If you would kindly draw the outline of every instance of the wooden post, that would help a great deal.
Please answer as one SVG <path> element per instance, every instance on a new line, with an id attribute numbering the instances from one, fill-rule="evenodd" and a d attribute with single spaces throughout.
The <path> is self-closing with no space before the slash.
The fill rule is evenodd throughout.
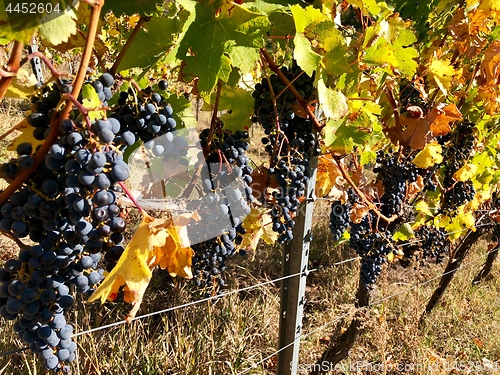
<path id="1" fill-rule="evenodd" d="M 300 276 L 292 277 L 282 281 L 281 290 L 281 298 L 279 336 L 279 349 L 285 348 L 278 355 L 278 375 L 297 375 L 300 341 L 300 335 L 302 328 L 302 319 L 305 302 L 305 292 L 308 264 L 309 248 L 312 237 L 311 229 L 314 204 L 313 200 L 316 175 L 316 165 L 311 165 L 313 172 L 307 187 L 306 199 L 299 208 L 295 221 L 295 226 L 293 230 L 293 240 L 283 247 L 282 275 L 285 276 L 302 272 Z"/>

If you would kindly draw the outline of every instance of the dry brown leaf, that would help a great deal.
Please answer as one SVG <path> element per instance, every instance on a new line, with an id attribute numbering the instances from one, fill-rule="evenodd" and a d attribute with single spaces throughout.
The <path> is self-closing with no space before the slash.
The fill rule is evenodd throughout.
<path id="1" fill-rule="evenodd" d="M 419 174 L 415 182 L 410 183 L 408 186 L 407 193 L 407 197 L 406 195 L 407 200 L 410 200 L 415 197 L 418 193 L 422 191 L 425 186 L 424 180 L 422 176 L 420 175 Z"/>
<path id="2" fill-rule="evenodd" d="M 437 103 L 432 109 L 427 116 L 427 119 L 430 124 L 430 129 L 434 137 L 445 135 L 452 131 L 450 123 L 463 120 L 462 115 L 458 109 L 455 104 L 451 104 Z"/>
<path id="3" fill-rule="evenodd" d="M 322 197 L 329 196 L 338 199 L 343 198 L 344 194 L 342 186 L 345 181 L 341 173 L 331 155 L 322 155 L 318 157 L 318 163 L 316 179 L 315 193 L 317 197 Z"/>
<path id="4" fill-rule="evenodd" d="M 422 149 L 432 138 L 430 131 L 430 125 L 428 121 L 424 118 L 413 118 L 408 116 L 402 115 L 400 119 L 401 124 L 406 127 L 403 131 L 401 135 L 402 143 L 408 146 L 412 149 Z"/>
<path id="5" fill-rule="evenodd" d="M 351 222 L 356 223 L 354 224 L 359 224 L 362 220 L 368 213 L 370 209 L 366 206 L 363 204 L 359 203 L 355 203 L 351 209 L 350 218 Z"/>

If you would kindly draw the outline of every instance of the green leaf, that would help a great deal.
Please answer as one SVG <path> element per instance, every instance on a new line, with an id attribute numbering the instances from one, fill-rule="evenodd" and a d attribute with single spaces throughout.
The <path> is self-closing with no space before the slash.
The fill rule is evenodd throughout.
<path id="1" fill-rule="evenodd" d="M 103 11 L 104 13 L 110 10 L 117 16 L 138 14 L 141 15 L 151 15 L 157 12 L 158 8 L 164 2 L 161 0 L 153 0 L 135 1 L 113 0 L 106 0 L 103 7 Z"/>
<path id="2" fill-rule="evenodd" d="M 146 68 L 151 66 L 163 57 L 174 45 L 177 41 L 179 32 L 180 34 L 184 21 L 178 18 L 171 18 L 155 17 L 148 21 L 142 29 L 137 34 L 119 67 L 119 71 L 135 67 Z"/>
<path id="3" fill-rule="evenodd" d="M 197 123 L 196 118 L 193 111 L 193 106 L 191 102 L 183 96 L 179 96 L 172 94 L 165 98 L 165 102 L 171 105 L 174 111 L 173 116 L 176 121 L 178 125 L 177 129 L 181 127 L 192 128 L 197 128 Z"/>
<path id="4" fill-rule="evenodd" d="M 239 88 L 232 89 L 226 86 L 222 88 L 219 105 L 219 111 L 227 111 L 221 117 L 221 119 L 224 123 L 224 128 L 233 131 L 246 129 L 251 125 L 250 118 L 253 110 L 254 100 L 251 95 L 251 91 L 249 91 Z M 213 110 L 213 105 L 204 106 L 204 110 Z M 215 102 L 215 95 L 213 93 L 211 102 Z"/>
<path id="5" fill-rule="evenodd" d="M 400 226 L 398 230 L 394 233 L 393 238 L 396 241 L 400 240 L 403 241 L 407 241 L 407 240 L 415 237 L 414 232 L 410 224 L 409 223 L 405 223 Z"/>
<path id="6" fill-rule="evenodd" d="M 367 29 L 363 45 L 365 52 L 362 60 L 365 64 L 378 67 L 388 67 L 392 69 L 406 77 L 411 77 L 416 73 L 417 63 L 413 60 L 419 56 L 415 48 L 410 46 L 417 41 L 412 31 L 407 29 L 407 27 L 402 19 L 398 18 L 394 18 L 389 21 L 383 20 Z"/>
<path id="7" fill-rule="evenodd" d="M 208 92 L 212 90 L 218 79 L 227 80 L 231 71 L 231 64 L 243 70 L 254 64 L 258 56 L 255 52 L 262 44 L 263 36 L 269 25 L 269 20 L 265 16 L 250 11 L 238 5 L 231 4 L 221 8 L 219 3 L 207 3 L 197 2 L 195 8 L 195 19 L 189 26 L 179 46 L 177 57 L 186 63 L 182 70 L 183 77 L 188 80 L 198 77 L 198 90 Z M 229 67 L 227 61 L 223 61 L 225 53 L 236 61 L 229 61 Z M 243 63 L 242 59 L 247 57 L 252 59 Z M 246 47 L 249 51 L 243 52 Z"/>
<path id="8" fill-rule="evenodd" d="M 56 46 L 60 44 L 68 41 L 72 34 L 75 34 L 77 31 L 77 26 L 75 21 L 77 17 L 75 12 L 72 8 L 71 10 L 56 18 L 52 20 L 41 25 L 39 29 L 39 34 L 42 39 L 48 41 L 51 45 Z"/>
<path id="9" fill-rule="evenodd" d="M 309 6 L 307 8 L 303 8 L 299 5 L 294 5 L 289 9 L 291 9 L 295 24 L 296 32 L 299 33 L 303 33 L 306 29 L 308 27 L 313 24 L 322 22 L 327 20 L 327 17 L 322 13 L 320 9 Z"/>
<path id="10" fill-rule="evenodd" d="M 85 84 L 82 88 L 81 92 L 83 99 L 82 104 L 84 108 L 88 110 L 88 115 L 91 121 L 95 121 L 97 119 L 103 118 L 106 114 L 104 110 L 100 110 L 101 104 L 98 96 L 96 91 L 93 86 L 89 84 Z"/>
<path id="11" fill-rule="evenodd" d="M 295 35 L 294 40 L 295 47 L 293 52 L 294 58 L 299 66 L 304 70 L 304 72 L 310 76 L 312 76 L 313 72 L 317 69 L 321 61 L 321 56 L 312 50 L 311 44 L 307 38 L 302 34 L 299 33 Z"/>
<path id="12" fill-rule="evenodd" d="M 323 79 L 318 79 L 318 93 L 319 101 L 322 107 L 324 112 L 327 117 L 335 120 L 341 118 L 346 115 L 348 111 L 348 107 L 347 103 L 346 98 L 342 93 L 326 87 Z"/>
<path id="13" fill-rule="evenodd" d="M 363 129 L 368 118 L 365 114 L 361 114 L 355 122 L 349 124 L 345 121 L 339 125 L 339 121 L 330 120 L 325 127 L 325 144 L 328 150 L 338 153 L 348 153 L 352 151 L 355 146 L 363 146 L 372 139 L 372 134 L 368 131 Z"/>

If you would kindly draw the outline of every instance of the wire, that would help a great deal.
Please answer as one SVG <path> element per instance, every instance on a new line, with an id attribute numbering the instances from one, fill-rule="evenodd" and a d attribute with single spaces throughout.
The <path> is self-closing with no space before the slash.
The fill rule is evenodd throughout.
<path id="1" fill-rule="evenodd" d="M 302 275 L 306 276 L 310 273 L 354 261 L 360 259 L 360 257 L 356 257 L 334 263 L 326 267 L 322 267 L 304 271 L 264 282 L 228 292 L 183 304 L 169 308 L 134 317 L 130 322 L 165 313 L 203 303 L 241 292 L 257 288 L 273 283 Z M 72 337 L 76 337 L 125 324 L 128 321 L 122 320 L 113 323 L 72 334 Z M 22 348 L 7 352 L 0 353 L 0 357 L 2 357 L 29 349 L 29 347 Z M 404 246 L 420 242 L 419 240 L 411 242 L 404 243 L 397 246 Z M 469 230 L 470 229 L 462 229 L 462 230 L 446 233 L 445 234 L 447 235 Z M 491 225 L 489 224 L 481 224 L 476 226 L 476 228 Z M 436 277 L 437 278 L 442 277 L 448 273 L 445 273 Z M 410 289 L 411 290 L 416 288 L 420 285 L 418 285 Z M 403 294 L 406 291 L 404 291 L 395 295 Z M 462 267 L 462 266 L 454 270 L 454 272 Z M 428 280 L 428 283 L 436 278 Z M 284 350 L 283 348 L 279 350 Z"/>
<path id="2" fill-rule="evenodd" d="M 242 375 L 255 368 L 269 359 L 291 346 L 299 339 L 303 340 L 314 333 L 323 329 L 332 324 L 336 323 L 350 314 L 355 313 L 361 310 L 366 309 L 366 307 L 360 307 L 346 313 L 321 326 L 316 328 L 309 332 L 305 334 L 300 333 L 296 336 L 294 341 L 283 347 L 279 349 L 255 364 L 245 369 L 236 375 Z M 400 295 L 411 291 L 427 284 L 448 274 L 453 273 L 465 267 L 466 266 L 462 265 L 454 269 L 438 275 L 432 278 L 397 293 L 381 298 L 370 303 L 368 306 L 372 306 L 377 305 L 383 302 L 396 297 Z M 470 262 L 472 263 L 484 257 L 484 254 L 475 258 Z M 488 252 L 486 255 L 500 250 L 500 248 L 498 248 Z"/>
<path id="3" fill-rule="evenodd" d="M 309 273 L 317 271 L 321 268 L 314 268 L 316 269 L 307 270 L 264 282 L 239 289 L 219 294 L 220 295 L 209 297 L 202 299 L 179 305 L 169 308 L 134 317 L 131 321 L 135 321 L 156 315 L 173 311 L 179 309 L 185 308 L 205 302 L 214 300 L 244 291 L 246 291 L 291 278 L 303 275 L 304 277 Z M 73 334 L 72 338 L 75 337 L 105 329 L 127 323 L 127 321 L 124 320 L 80 332 Z M 360 258 L 358 257 L 353 258 L 334 263 L 328 266 L 331 267 L 354 261 Z M 327 267 L 323 267 L 320 269 L 325 269 Z"/>

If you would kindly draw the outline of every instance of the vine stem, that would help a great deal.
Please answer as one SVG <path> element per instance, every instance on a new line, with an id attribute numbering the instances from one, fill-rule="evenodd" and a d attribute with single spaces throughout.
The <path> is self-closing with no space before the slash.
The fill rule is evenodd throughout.
<path id="1" fill-rule="evenodd" d="M 62 111 L 55 113 L 51 120 L 50 126 L 51 130 L 48 136 L 34 157 L 34 163 L 32 167 L 21 171 L 8 187 L 0 194 L 0 205 L 4 204 L 15 191 L 19 189 L 22 185 L 37 168 L 44 159 L 50 148 L 54 143 L 59 135 L 59 125 L 60 121 L 68 117 L 73 107 L 73 103 L 66 98 L 66 104 Z M 91 17 L 89 24 L 88 38 L 85 45 L 78 73 L 74 81 L 72 95 L 77 98 L 83 85 L 92 53 L 92 48 L 96 37 L 99 18 L 102 7 L 105 0 L 101 0 L 92 8 Z"/>
<path id="2" fill-rule="evenodd" d="M 119 185 L 123 190 L 127 196 L 132 202 L 135 207 L 140 211 L 143 216 L 147 216 L 147 215 L 146 211 L 142 208 L 133 195 L 123 182 L 118 182 Z"/>
<path id="3" fill-rule="evenodd" d="M 82 115 L 87 125 L 87 129 L 91 134 L 91 129 L 92 125 L 90 119 L 88 115 L 88 111 L 80 102 L 79 104 L 78 100 L 71 94 L 66 93 L 62 96 L 66 99 L 72 102 L 73 104 L 78 110 Z"/>
<path id="4" fill-rule="evenodd" d="M 384 91 L 391 105 L 395 121 L 396 129 L 396 130 L 398 134 L 398 138 L 400 139 L 402 135 L 403 129 L 402 131 L 402 126 L 400 120 L 397 102 L 392 91 L 393 90 L 385 89 Z"/>
<path id="5" fill-rule="evenodd" d="M 29 55 L 27 59 L 30 60 L 36 57 L 40 58 L 45 64 L 51 72 L 52 76 L 57 77 L 61 76 L 61 75 L 53 65 L 42 52 L 38 51 L 35 51 Z"/>
<path id="6" fill-rule="evenodd" d="M 0 136 L 0 141 L 1 141 L 7 137 L 9 135 L 19 128 L 24 124 L 26 123 L 26 120 L 23 120 L 11 128 L 1 135 Z"/>
<path id="7" fill-rule="evenodd" d="M 29 246 L 24 243 L 14 235 L 12 233 L 0 230 L 0 234 L 1 233 L 13 241 L 18 245 L 21 250 L 29 248 Z"/>
<path id="8" fill-rule="evenodd" d="M 282 134 L 286 140 L 286 135 L 283 133 L 281 131 L 279 119 L 279 115 L 276 102 L 277 97 L 272 86 L 270 78 L 266 71 L 264 69 L 267 82 L 270 90 L 272 103 L 273 107 L 274 118 L 276 129 L 276 137 L 274 146 L 273 151 L 271 155 L 270 168 L 274 167 L 275 163 L 275 159 L 277 155 L 281 152 L 283 142 L 280 142 L 280 138 L 279 135 Z M 265 59 L 262 63 L 262 66 L 266 65 L 269 66 Z M 267 184 L 269 184 L 270 174 L 268 176 Z M 286 91 L 284 89 L 282 92 Z M 278 96 L 282 94 L 280 93 Z M 293 87 L 292 85 L 289 86 Z"/>
<path id="9" fill-rule="evenodd" d="M 9 86 L 15 75 L 19 70 L 22 53 L 23 51 L 24 43 L 19 41 L 15 41 L 12 52 L 6 67 L 5 72 L 13 74 L 12 76 L 7 77 L 3 76 L 0 80 L 0 101 L 2 101 L 6 94 Z"/>
<path id="10" fill-rule="evenodd" d="M 113 65 L 110 70 L 110 74 L 114 76 L 116 75 L 118 68 L 130 47 L 133 41 L 142 27 L 145 22 L 149 21 L 150 17 L 145 17 L 141 16 L 134 29 L 128 39 L 126 43 L 116 58 L 116 59 Z"/>
<path id="11" fill-rule="evenodd" d="M 343 166 L 340 162 L 340 159 L 332 155 L 335 162 L 343 177 L 355 191 L 362 200 L 367 204 L 368 208 L 372 210 L 380 218 L 389 223 L 393 222 L 398 216 L 397 213 L 389 218 L 382 214 L 376 207 L 373 203 L 369 201 L 365 194 L 360 190 L 352 180 Z"/>
<path id="12" fill-rule="evenodd" d="M 309 108 L 305 100 L 294 87 L 276 64 L 272 58 L 264 48 L 260 48 L 260 52 L 266 61 L 270 69 L 277 74 L 277 75 L 282 81 L 289 89 L 291 93 L 292 93 L 299 103 L 304 109 L 312 121 L 316 129 L 320 132 L 323 127 L 319 122 L 312 112 Z"/>

